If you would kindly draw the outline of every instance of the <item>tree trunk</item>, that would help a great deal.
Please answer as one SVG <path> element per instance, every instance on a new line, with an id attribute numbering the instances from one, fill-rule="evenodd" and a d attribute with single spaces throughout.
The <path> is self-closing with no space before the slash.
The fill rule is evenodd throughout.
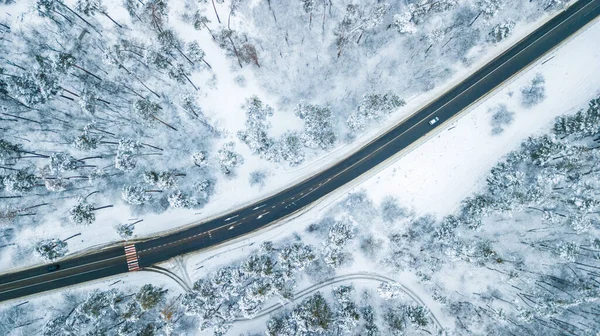
<path id="1" fill-rule="evenodd" d="M 94 191 L 90 193 L 83 198 L 83 202 L 84 201 L 90 196 L 94 194 L 99 193 L 99 191 Z"/>
<path id="2" fill-rule="evenodd" d="M 103 79 L 98 76 L 83 68 L 75 64 L 73 64 L 73 66 L 82 71 L 99 80 L 102 81 L 102 80 Z"/>
<path id="3" fill-rule="evenodd" d="M 101 12 L 102 14 L 108 18 L 116 25 L 120 28 L 124 28 L 118 23 L 111 17 L 105 12 Z"/>
<path id="4" fill-rule="evenodd" d="M 239 64 L 242 69 L 243 67 L 243 66 L 240 59 L 239 54 L 231 37 L 232 36 L 228 36 L 228 38 L 231 44 L 237 59 Z"/>
<path id="5" fill-rule="evenodd" d="M 480 11 L 477 16 L 473 19 L 469 25 L 470 28 L 476 21 L 478 19 L 482 13 L 481 11 Z"/>
<path id="6" fill-rule="evenodd" d="M 142 145 L 150 147 L 157 150 L 164 151 L 163 149 L 149 144 L 143 143 L 142 144 Z"/>
<path id="7" fill-rule="evenodd" d="M 217 40 L 216 39 L 212 31 L 206 24 L 206 23 L 203 22 L 204 27 L 205 27 L 211 36 L 213 40 Z"/>
<path id="8" fill-rule="evenodd" d="M 153 115 L 152 114 L 152 118 L 160 122 L 166 126 L 176 131 L 178 130 L 174 127 L 168 124 L 157 117 Z"/>
<path id="9" fill-rule="evenodd" d="M 88 25 L 93 29 L 101 36 L 103 35 L 97 30 L 95 26 L 94 26 L 69 7 L 61 2 L 58 2 L 62 5 L 70 12 L 76 16 Z"/>
<path id="10" fill-rule="evenodd" d="M 78 233 L 73 235 L 69 237 L 68 237 L 62 241 L 67 241 L 77 236 L 80 236 L 81 234 L 82 233 Z"/>
<path id="11" fill-rule="evenodd" d="M 114 206 L 112 205 L 106 205 L 101 207 L 95 208 L 93 208 L 92 211 L 95 211 L 107 208 L 110 208 Z"/>
<path id="12" fill-rule="evenodd" d="M 214 0 L 210 0 L 212 1 L 213 8 L 219 24 L 221 23 L 216 7 Z"/>

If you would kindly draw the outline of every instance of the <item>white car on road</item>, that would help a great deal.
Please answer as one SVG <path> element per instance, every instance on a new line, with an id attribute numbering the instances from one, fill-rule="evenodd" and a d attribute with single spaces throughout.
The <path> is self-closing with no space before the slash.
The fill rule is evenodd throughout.
<path id="1" fill-rule="evenodd" d="M 439 120 L 439 118 L 437 117 L 434 118 L 429 121 L 430 126 L 431 125 L 432 125 L 436 124 Z"/>

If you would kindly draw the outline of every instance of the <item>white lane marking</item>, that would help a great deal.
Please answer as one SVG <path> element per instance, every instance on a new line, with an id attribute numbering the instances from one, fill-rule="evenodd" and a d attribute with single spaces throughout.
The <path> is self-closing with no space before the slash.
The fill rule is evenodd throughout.
<path id="1" fill-rule="evenodd" d="M 56 279 L 52 279 L 45 281 L 32 284 L 24 286 L 21 286 L 7 290 L 4 290 L 0 292 L 1 293 L 6 293 L 17 290 L 30 287 L 47 283 L 55 281 L 58 281 L 72 277 L 98 271 L 109 268 L 114 266 L 115 265 L 111 265 L 104 267 L 95 269 L 81 273 L 78 273 L 64 277 L 63 277 Z M 111 258 L 109 259 L 101 260 L 104 261 L 113 259 L 115 258 Z M 24 279 L 22 279 L 18 281 L 22 281 Z M 47 272 L 46 274 L 43 275 L 47 275 Z M 88 265 L 90 264 L 85 264 Z M 81 265 L 84 266 L 86 265 Z M 73 268 L 68 268 L 71 269 Z"/>
<path id="2" fill-rule="evenodd" d="M 228 221 L 234 218 L 239 217 L 239 213 L 238 215 L 233 216 L 226 219 L 223 221 Z"/>
<path id="3" fill-rule="evenodd" d="M 252 209 L 252 210 L 256 210 L 261 208 L 267 205 L 266 202 L 265 204 L 258 206 Z"/>
<path id="4" fill-rule="evenodd" d="M 263 217 L 265 215 L 269 213 L 270 212 L 266 212 L 262 214 L 257 217 L 257 219 L 259 219 Z"/>

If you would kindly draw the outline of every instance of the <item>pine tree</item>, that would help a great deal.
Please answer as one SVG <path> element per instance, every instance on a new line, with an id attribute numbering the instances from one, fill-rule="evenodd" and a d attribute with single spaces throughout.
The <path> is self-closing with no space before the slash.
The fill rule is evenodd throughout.
<path id="1" fill-rule="evenodd" d="M 176 174 L 172 172 L 160 172 L 148 171 L 143 174 L 143 178 L 144 182 L 148 184 L 156 187 L 161 190 L 172 189 L 176 188 L 177 186 Z"/>
<path id="2" fill-rule="evenodd" d="M 119 139 L 117 154 L 115 157 L 115 167 L 120 170 L 125 171 L 129 171 L 133 170 L 136 166 L 137 162 L 136 157 L 139 153 L 139 151 L 142 147 L 141 143 L 132 139 L 127 138 Z"/>
<path id="3" fill-rule="evenodd" d="M 195 198 L 188 196 L 190 195 L 185 194 L 179 190 L 175 190 L 174 192 L 169 195 L 167 199 L 169 203 L 169 205 L 173 208 L 188 208 L 192 207 L 197 204 L 197 200 Z"/>
<path id="4" fill-rule="evenodd" d="M 74 223 L 78 225 L 87 226 L 95 222 L 96 216 L 93 211 L 95 210 L 94 206 L 84 201 L 80 201 L 77 205 L 73 206 L 69 211 L 69 219 Z"/>
<path id="5" fill-rule="evenodd" d="M 346 286 L 342 285 L 333 289 L 334 307 L 335 316 L 334 320 L 338 330 L 344 334 L 351 334 L 358 324 L 360 317 L 358 310 L 352 296 L 354 293 L 354 288 L 352 285 Z"/>
<path id="6" fill-rule="evenodd" d="M 328 107 L 322 107 L 302 102 L 295 108 L 295 114 L 304 121 L 305 125 L 304 130 L 301 136 L 305 146 L 311 148 L 320 148 L 324 150 L 331 148 L 335 144 L 337 137 L 333 129 L 333 120 L 331 112 Z"/>
<path id="7" fill-rule="evenodd" d="M 295 132 L 287 132 L 281 136 L 281 138 L 276 145 L 279 157 L 293 167 L 297 166 L 304 162 L 305 158 L 304 151 L 302 145 L 301 136 Z"/>
<path id="8" fill-rule="evenodd" d="M 20 145 L 13 144 L 3 139 L 0 139 L 0 164 L 14 164 L 21 156 L 22 150 Z"/>
<path id="9" fill-rule="evenodd" d="M 490 32 L 488 37 L 491 43 L 496 43 L 502 41 L 508 37 L 512 32 L 516 24 L 515 21 L 509 19 L 496 25 Z"/>
<path id="10" fill-rule="evenodd" d="M 37 176 L 31 174 L 25 170 L 21 169 L 6 176 L 4 176 L 2 183 L 6 191 L 10 193 L 21 194 L 32 190 L 36 185 Z"/>
<path id="11" fill-rule="evenodd" d="M 47 261 L 53 261 L 64 256 L 68 251 L 68 246 L 66 241 L 61 240 L 57 238 L 52 238 L 39 241 L 35 246 L 35 252 L 38 256 Z"/>
<path id="12" fill-rule="evenodd" d="M 165 301 L 167 290 L 163 290 L 162 288 L 154 286 L 150 284 L 144 284 L 136 294 L 135 299 L 141 308 L 143 312 L 154 308 Z"/>
<path id="13" fill-rule="evenodd" d="M 273 108 L 263 103 L 258 97 L 254 96 L 247 99 L 245 103 L 242 107 L 245 111 L 246 117 L 245 130 L 238 132 L 238 138 L 243 142 L 247 144 L 253 154 L 257 154 L 264 158 L 269 158 L 276 162 L 276 158 L 269 155 L 275 142 L 267 135 L 267 131 L 270 127 L 270 123 L 266 119 L 273 115 Z"/>
<path id="14" fill-rule="evenodd" d="M 196 166 L 202 168 L 208 166 L 208 155 L 206 151 L 199 151 L 192 154 L 192 160 Z"/>
<path id="15" fill-rule="evenodd" d="M 139 185 L 125 185 L 122 190 L 122 199 L 127 203 L 133 205 L 142 205 L 146 203 L 151 199 L 151 195 L 143 186 Z"/>
<path id="16" fill-rule="evenodd" d="M 291 312 L 292 319 L 295 320 L 297 329 L 300 334 L 313 334 L 324 333 L 329 331 L 334 322 L 334 315 L 331 308 L 328 304 L 323 296 L 320 292 L 316 292 L 316 293 L 305 299 Z"/>
<path id="17" fill-rule="evenodd" d="M 222 171 L 227 175 L 231 173 L 235 168 L 243 163 L 243 157 L 235 152 L 235 142 L 229 142 L 224 144 L 218 152 L 217 155 Z"/>

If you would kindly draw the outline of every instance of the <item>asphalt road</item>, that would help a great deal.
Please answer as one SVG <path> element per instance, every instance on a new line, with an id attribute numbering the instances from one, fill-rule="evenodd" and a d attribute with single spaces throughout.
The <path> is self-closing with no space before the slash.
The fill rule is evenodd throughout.
<path id="1" fill-rule="evenodd" d="M 210 247 L 259 229 L 291 214 L 318 200 L 375 167 L 438 127 L 447 127 L 442 124 L 539 58 L 600 15 L 600 0 L 580 0 L 456 86 L 394 128 L 335 165 L 306 180 L 264 200 L 207 222 L 197 224 L 184 230 L 135 244 L 140 268 L 164 261 L 176 256 Z M 49 273 L 46 265 L 0 276 L 0 301 L 4 301 L 118 274 L 129 272 L 123 245 L 118 245 L 59 261 L 60 269 Z M 428 122 L 434 117 L 438 117 L 440 121 L 431 127 Z"/>

